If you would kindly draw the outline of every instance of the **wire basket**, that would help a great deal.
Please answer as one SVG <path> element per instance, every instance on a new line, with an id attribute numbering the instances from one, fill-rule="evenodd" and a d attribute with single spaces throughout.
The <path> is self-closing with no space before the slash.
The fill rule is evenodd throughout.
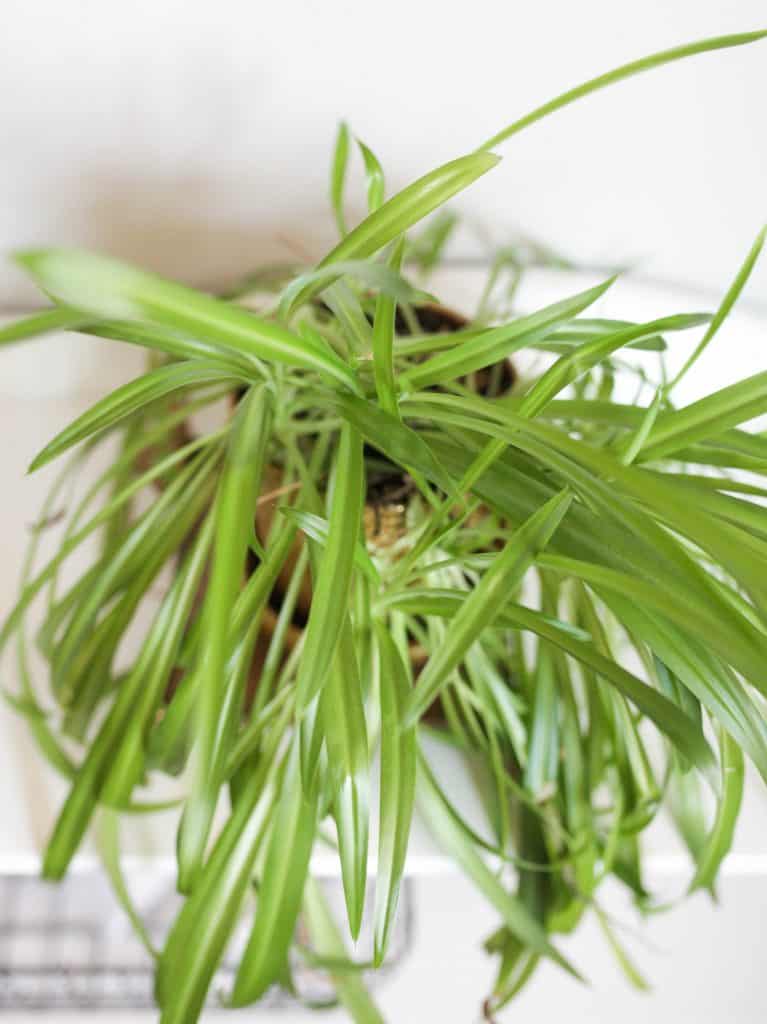
<path id="1" fill-rule="evenodd" d="M 153 960 L 134 933 L 133 928 L 115 899 L 108 878 L 98 867 L 76 869 L 63 882 L 52 884 L 25 873 L 0 875 L 0 1010 L 105 1009 L 141 1009 L 153 1007 Z M 153 943 L 160 945 L 182 901 L 175 889 L 173 871 L 153 868 L 128 873 L 129 885 Z M 296 996 L 275 987 L 259 1005 L 276 1006 L 295 1001 L 330 1006 L 337 1000 L 329 975 L 310 965 L 296 952 L 291 960 Z M 397 965 L 410 947 L 412 931 L 412 900 L 408 883 L 403 884 L 399 912 L 384 968 L 368 979 L 374 984 Z M 248 939 L 248 921 L 243 919 L 212 982 L 208 1004 L 220 1005 L 231 988 L 236 965 Z M 372 957 L 371 888 L 366 895 L 365 923 L 353 956 L 362 962 Z M 342 885 L 334 879 L 321 881 L 323 895 L 339 924 L 344 915 Z"/>

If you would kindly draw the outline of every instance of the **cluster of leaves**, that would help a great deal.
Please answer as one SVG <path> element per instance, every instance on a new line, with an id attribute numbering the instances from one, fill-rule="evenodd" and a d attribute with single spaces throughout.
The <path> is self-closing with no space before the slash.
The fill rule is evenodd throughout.
<path id="1" fill-rule="evenodd" d="M 427 297 L 402 268 L 436 266 L 453 222 L 443 216 L 410 242 L 405 232 L 499 162 L 490 148 L 584 94 L 670 60 L 763 37 L 758 33 L 710 40 L 659 54 L 587 82 L 511 125 L 473 153 L 452 161 L 387 199 L 381 165 L 362 142 L 369 214 L 347 231 L 343 194 L 352 138 L 342 126 L 332 162 L 331 193 L 342 240 L 316 267 L 280 282 L 258 307 L 205 294 L 93 254 L 58 250 L 26 252 L 17 258 L 56 305 L 2 331 L 3 343 L 65 328 L 145 346 L 156 356 L 150 370 L 97 403 L 51 441 L 32 463 L 35 469 L 70 453 L 41 514 L 42 525 L 66 506 L 64 530 L 54 556 L 39 566 L 40 529 L 33 534 L 19 600 L 0 632 L 2 646 L 15 639 L 21 690 L 11 698 L 48 760 L 72 782 L 44 855 L 45 877 L 63 877 L 96 812 L 104 819 L 104 851 L 119 897 L 136 919 L 119 867 L 114 829 L 118 814 L 168 810 L 141 792 L 156 773 L 183 775 L 177 840 L 178 886 L 187 898 L 159 953 L 137 924 L 157 963 L 157 996 L 164 1024 L 195 1020 L 236 924 L 247 913 L 252 924 L 230 997 L 234 1006 L 254 1002 L 275 982 L 289 984 L 290 952 L 302 907 L 314 943 L 313 962 L 328 963 L 342 1001 L 357 1022 L 380 1021 L 308 870 L 317 837 L 337 844 L 351 938 L 360 934 L 367 881 L 370 776 L 379 773 L 373 967 L 382 963 L 392 928 L 416 795 L 438 840 L 497 911 L 501 924 L 486 946 L 500 961 L 488 1015 L 507 1003 L 545 957 L 578 976 L 554 940 L 593 910 L 631 973 L 596 897 L 602 881 L 615 876 L 648 908 L 638 837 L 667 803 L 695 862 L 691 889 L 712 888 L 730 843 L 742 796 L 744 754 L 767 779 L 767 583 L 766 438 L 740 426 L 767 409 L 767 374 L 762 373 L 677 409 L 673 389 L 713 338 L 749 276 L 765 238 L 761 234 L 718 310 L 639 323 L 583 317 L 610 281 L 525 315 L 497 316 L 488 291 L 476 320 L 449 334 L 423 330 L 418 314 Z M 618 354 L 628 347 L 664 351 L 666 335 L 704 325 L 706 334 L 677 378 L 641 379 L 634 405 L 614 400 L 615 379 L 632 372 Z M 380 544 L 362 529 L 370 477 L 383 473 L 411 490 L 400 534 Z M 480 833 L 444 790 L 425 738 L 454 747 L 466 762 L 487 824 Z M 522 349 L 547 353 L 546 366 L 507 392 L 500 385 L 505 360 Z M 49 686 L 40 695 L 28 667 L 28 615 L 38 600 L 45 614 L 32 639 L 48 664 Z M 120 667 L 123 638 L 158 587 L 162 595 L 132 663 Z M 189 427 L 198 411 L 233 394 L 232 414 L 216 429 L 196 435 Z M 105 443 L 111 456 L 75 500 L 80 472 Z M 94 557 L 74 582 L 65 575 L 70 554 L 89 549 Z M 293 624 L 308 577 L 313 595 L 299 636 Z M 247 293 L 275 282 L 267 273 L 248 282 Z M 716 805 L 709 819 L 704 787 Z"/>

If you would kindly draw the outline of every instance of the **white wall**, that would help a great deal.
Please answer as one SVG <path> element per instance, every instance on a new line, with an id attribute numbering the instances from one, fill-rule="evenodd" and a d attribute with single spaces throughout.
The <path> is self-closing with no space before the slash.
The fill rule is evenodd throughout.
<path id="1" fill-rule="evenodd" d="M 631 5 L 610 0 L 539 0 L 534 5 L 513 0 L 389 0 L 385 3 L 295 0 L 197 3 L 192 0 L 78 0 L 5 0 L 0 15 L 0 250 L 36 243 L 87 244 L 150 263 L 171 273 L 205 282 L 235 274 L 265 253 L 286 255 L 292 245 L 317 255 L 332 236 L 325 203 L 327 164 L 336 121 L 344 115 L 383 159 L 394 187 L 475 145 L 530 107 L 580 80 L 629 59 L 685 40 L 767 24 L 765 0 L 649 0 Z M 499 239 L 517 226 L 590 260 L 634 260 L 652 274 L 723 287 L 765 217 L 767 42 L 754 47 L 710 55 L 648 75 L 571 108 L 503 146 L 504 164 L 467 193 L 460 205 Z M 0 271 L 0 305 L 29 297 L 16 270 Z M 750 294 L 765 301 L 767 270 L 761 269 Z"/>

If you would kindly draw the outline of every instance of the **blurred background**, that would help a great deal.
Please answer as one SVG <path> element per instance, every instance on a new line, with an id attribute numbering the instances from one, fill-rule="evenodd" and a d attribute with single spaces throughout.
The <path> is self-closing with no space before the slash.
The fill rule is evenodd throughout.
<path id="1" fill-rule="evenodd" d="M 80 0 L 76 3 L 4 0 L 0 14 L 0 252 L 37 244 L 82 245 L 108 252 L 203 286 L 224 284 L 265 259 L 315 259 L 335 238 L 326 200 L 328 168 L 337 121 L 344 117 L 382 160 L 391 190 L 477 144 L 532 107 L 587 77 L 649 52 L 709 35 L 765 27 L 765 0 L 648 0 L 642 3 L 487 0 L 448 4 L 433 0 L 232 2 Z M 459 199 L 467 226 L 453 248 L 455 261 L 481 262 L 493 246 L 519 234 L 533 236 L 586 266 L 631 264 L 644 294 L 670 288 L 690 300 L 710 305 L 726 287 L 767 215 L 766 45 L 702 56 L 621 85 L 556 115 L 502 146 L 503 164 Z M 767 877 L 755 852 L 765 849 L 763 800 L 738 860 L 732 862 L 716 915 L 701 894 L 682 913 L 654 920 L 639 945 L 638 959 L 656 984 L 653 996 L 630 991 L 599 937 L 586 926 L 574 947 L 594 986 L 585 990 L 553 970 L 543 971 L 508 1016 L 524 1022 L 550 1019 L 566 1005 L 569 1021 L 639 1020 L 755 1024 L 767 1013 L 762 976 L 763 919 L 767 909 Z M 427 875 L 415 882 L 415 950 L 379 993 L 388 1022 L 474 1022 L 491 970 L 478 945 L 494 921 L 467 884 L 452 875 Z M 752 341 L 738 351 L 739 372 L 766 368 L 755 324 L 767 311 L 767 263 L 761 264 L 743 296 Z M 6 259 L 0 266 L 0 315 L 20 312 L 41 300 Z M 40 362 L 10 367 L 1 395 L 5 430 L 17 421 L 9 395 L 40 372 Z M 110 353 L 87 356 L 90 388 L 116 382 Z M 56 364 L 61 389 L 75 387 L 83 366 L 71 363 L 73 349 Z M 733 368 L 727 344 L 718 348 L 721 371 Z M 281 1010 L 273 1019 L 286 1024 L 306 1019 Z M 682 892 L 684 879 L 669 877 L 670 892 Z M 3 539 L 5 564 L 13 567 L 14 553 Z"/>
<path id="2" fill-rule="evenodd" d="M 319 254 L 334 237 L 325 199 L 328 166 L 336 123 L 343 116 L 380 157 L 392 188 L 475 146 L 525 111 L 585 78 L 649 52 L 704 36 L 761 27 L 767 16 L 764 0 L 647 0 L 643 3 L 483 0 L 466 3 L 281 0 L 277 3 L 80 0 L 4 0 L 0 17 L 0 250 L 36 243 L 83 244 L 140 261 L 201 284 L 227 279 L 263 257 Z M 765 47 L 711 54 L 629 81 L 558 114 L 503 146 L 504 167 L 478 182 L 458 203 L 475 227 L 497 241 L 525 231 L 584 261 L 632 263 L 645 274 L 721 289 L 767 214 L 764 190 L 767 150 L 764 126 Z M 32 297 L 20 275 L 6 266 L 0 272 L 0 303 L 19 302 Z M 459 255 L 482 255 L 482 244 L 468 236 Z M 762 269 L 751 292 L 765 292 L 767 271 Z"/>

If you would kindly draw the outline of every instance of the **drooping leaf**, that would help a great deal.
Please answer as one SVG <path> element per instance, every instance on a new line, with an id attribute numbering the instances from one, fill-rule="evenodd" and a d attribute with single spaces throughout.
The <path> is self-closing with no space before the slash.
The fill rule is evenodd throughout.
<path id="1" fill-rule="evenodd" d="M 230 623 L 237 595 L 237 581 L 242 578 L 273 414 L 271 397 L 264 387 L 255 385 L 241 402 L 230 437 L 225 463 L 216 498 L 212 565 L 202 615 L 202 632 L 198 666 L 196 670 L 197 690 L 196 758 L 192 787 L 187 801 L 178 844 L 179 884 L 183 892 L 192 885 L 201 868 L 220 781 L 222 749 L 226 748 L 240 710 L 241 694 L 226 691 L 225 670 L 229 654 L 228 641 Z"/>
<path id="2" fill-rule="evenodd" d="M 381 964 L 385 957 L 392 925 L 395 917 L 401 881 L 405 865 L 415 794 L 417 741 L 415 728 L 402 728 L 404 710 L 410 687 L 406 668 L 399 652 L 387 630 L 379 623 L 376 633 L 380 662 L 381 738 L 379 798 L 380 811 L 374 934 L 374 963 Z"/>
<path id="3" fill-rule="evenodd" d="M 179 390 L 214 383 L 235 383 L 237 379 L 230 370 L 199 360 L 165 366 L 149 372 L 125 385 L 117 388 L 74 421 L 43 448 L 30 465 L 30 472 L 37 470 L 82 441 L 109 429 L 119 422 L 147 405 Z"/>
<path id="4" fill-rule="evenodd" d="M 255 1002 L 275 981 L 285 961 L 294 932 L 303 896 L 316 827 L 317 796 L 305 794 L 300 777 L 299 744 L 294 742 L 288 757 L 258 889 L 254 923 L 236 975 L 232 996 L 232 1005 L 241 1006 Z"/>
<path id="5" fill-rule="evenodd" d="M 351 623 L 347 616 L 341 628 L 341 634 L 334 661 L 322 694 L 320 709 L 334 795 L 332 809 L 337 829 L 342 876 L 350 934 L 356 941 L 361 925 L 367 879 L 369 815 L 369 766 L 366 722 L 361 683 Z"/>
<path id="6" fill-rule="evenodd" d="M 393 349 L 396 314 L 396 298 L 381 292 L 377 299 L 373 327 L 373 350 L 375 381 L 379 403 L 385 412 L 398 417 L 396 390 L 393 362 Z M 394 244 L 388 264 L 395 270 L 400 270 L 404 249 L 404 236 Z"/>
<path id="7" fill-rule="evenodd" d="M 612 280 L 584 291 L 503 325 L 476 332 L 464 341 L 410 369 L 401 379 L 401 388 L 408 390 L 416 390 L 456 378 L 492 364 L 544 338 L 559 325 L 572 319 L 603 295 L 612 283 Z"/>
<path id="8" fill-rule="evenodd" d="M 544 928 L 527 910 L 517 897 L 505 889 L 494 872 L 486 864 L 443 808 L 441 802 L 430 785 L 430 774 L 419 770 L 419 806 L 429 826 L 440 844 L 470 878 L 490 903 L 499 913 L 507 926 L 526 946 L 540 955 L 548 957 L 576 978 L 583 981 L 579 973 L 550 942 Z"/>
<path id="9" fill-rule="evenodd" d="M 356 541 L 359 534 L 364 490 L 364 472 L 361 437 L 354 427 L 346 425 L 341 431 L 330 509 L 327 540 L 316 581 L 296 684 L 296 706 L 299 714 L 307 709 L 324 685 L 340 640 L 342 623 L 346 614 Z"/>
<path id="10" fill-rule="evenodd" d="M 309 878 L 306 890 L 304 907 L 312 943 L 318 954 L 330 964 L 330 975 L 339 998 L 354 1024 L 384 1024 L 384 1019 L 368 993 L 357 969 L 344 969 L 349 964 L 344 943 L 317 881 Z"/>
<path id="11" fill-rule="evenodd" d="M 78 250 L 26 250 L 17 254 L 16 259 L 48 295 L 78 310 L 108 320 L 146 321 L 212 342 L 220 342 L 223 346 L 263 360 L 316 371 L 351 391 L 360 390 L 350 367 L 328 349 L 315 345 L 272 322 L 264 320 L 250 312 L 187 287 L 115 260 Z"/>
<path id="12" fill-rule="evenodd" d="M 545 546 L 567 512 L 572 500 L 571 492 L 564 491 L 540 509 L 514 533 L 504 549 L 495 559 L 457 614 L 444 644 L 432 654 L 407 702 L 404 723 L 411 726 L 430 705 L 483 629 L 491 625 L 540 551 Z"/>
<path id="13" fill-rule="evenodd" d="M 721 793 L 713 826 L 699 855 L 697 871 L 690 885 L 690 891 L 702 888 L 713 889 L 720 866 L 732 845 L 736 825 L 742 802 L 744 783 L 744 760 L 742 751 L 738 745 L 727 733 L 723 731 L 721 746 L 721 762 L 722 782 Z"/>

